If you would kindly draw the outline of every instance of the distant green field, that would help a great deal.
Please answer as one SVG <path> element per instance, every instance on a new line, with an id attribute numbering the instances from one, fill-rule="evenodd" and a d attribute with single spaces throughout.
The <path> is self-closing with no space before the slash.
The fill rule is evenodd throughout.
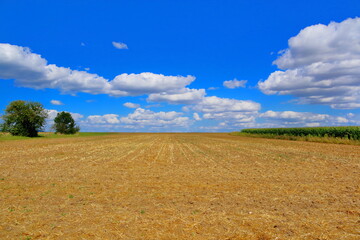
<path id="1" fill-rule="evenodd" d="M 0 141 L 3 140 L 14 140 L 33 139 L 52 138 L 66 138 L 81 137 L 100 136 L 112 134 L 116 134 L 117 133 L 99 132 L 83 132 L 72 135 L 54 134 L 56 133 L 46 132 L 40 132 L 39 135 L 39 137 L 32 138 L 28 137 L 17 136 L 13 136 L 7 133 L 0 133 Z"/>
<path id="2" fill-rule="evenodd" d="M 244 129 L 240 132 L 234 132 L 230 135 L 236 135 L 252 137 L 258 137 L 279 139 L 294 140 L 306 141 L 319 142 L 336 143 L 343 144 L 351 144 L 360 145 L 360 126 L 348 126 L 346 127 L 315 127 L 293 128 L 266 128 L 248 129 Z"/>
<path id="3" fill-rule="evenodd" d="M 292 128 L 266 128 L 248 129 L 244 129 L 241 131 L 242 133 L 259 134 L 283 135 L 294 136 L 303 136 L 326 137 L 341 138 L 353 140 L 360 140 L 360 126 L 347 126 L 345 127 L 314 127 Z"/>

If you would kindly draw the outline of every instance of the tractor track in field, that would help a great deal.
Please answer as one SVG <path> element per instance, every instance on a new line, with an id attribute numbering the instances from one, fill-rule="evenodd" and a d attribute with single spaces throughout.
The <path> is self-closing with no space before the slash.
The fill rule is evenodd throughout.
<path id="1" fill-rule="evenodd" d="M 360 238 L 360 147 L 358 146 L 241 137 L 220 133 L 122 133 L 93 137 L 0 141 L 0 239 L 215 239 L 248 239 L 252 240 L 281 239 L 347 239 L 354 240 Z"/>

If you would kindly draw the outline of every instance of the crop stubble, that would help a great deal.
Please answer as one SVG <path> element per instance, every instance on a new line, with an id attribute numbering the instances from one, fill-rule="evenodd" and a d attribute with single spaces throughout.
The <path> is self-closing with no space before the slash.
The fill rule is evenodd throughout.
<path id="1" fill-rule="evenodd" d="M 123 133 L 109 136 L 57 139 L 38 139 L 0 142 L 0 239 L 259 239 L 360 239 L 360 147 L 343 145 L 241 137 L 224 134 L 197 133 L 171 134 Z"/>

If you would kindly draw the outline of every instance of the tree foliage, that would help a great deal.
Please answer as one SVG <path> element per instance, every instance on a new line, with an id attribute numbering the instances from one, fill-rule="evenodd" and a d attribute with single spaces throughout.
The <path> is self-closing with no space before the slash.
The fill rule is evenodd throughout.
<path id="1" fill-rule="evenodd" d="M 53 128 L 55 131 L 55 133 L 68 134 L 74 134 L 78 132 L 79 132 L 80 128 L 77 126 L 76 125 L 74 120 L 71 114 L 67 112 L 59 112 L 61 113 L 57 113 L 57 115 L 54 120 L 54 123 Z"/>
<path id="2" fill-rule="evenodd" d="M 30 102 L 19 100 L 10 103 L 5 110 L 5 113 L 2 118 L 4 122 L 1 127 L 2 131 L 8 132 L 16 136 L 21 136 L 34 137 L 38 136 L 38 132 L 42 130 L 46 122 L 46 119 L 48 115 L 46 110 L 43 107 L 41 103 L 35 102 Z"/>

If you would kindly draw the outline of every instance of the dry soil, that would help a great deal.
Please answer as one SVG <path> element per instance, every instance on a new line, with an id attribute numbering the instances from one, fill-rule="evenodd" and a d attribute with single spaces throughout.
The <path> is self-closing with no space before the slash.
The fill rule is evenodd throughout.
<path id="1" fill-rule="evenodd" d="M 18 140 L 0 142 L 0 239 L 215 239 L 252 239 L 256 240 L 279 239 L 360 239 L 360 146 L 355 146 L 231 136 L 227 134 L 196 133 L 158 134 L 123 134 L 95 137 Z"/>

